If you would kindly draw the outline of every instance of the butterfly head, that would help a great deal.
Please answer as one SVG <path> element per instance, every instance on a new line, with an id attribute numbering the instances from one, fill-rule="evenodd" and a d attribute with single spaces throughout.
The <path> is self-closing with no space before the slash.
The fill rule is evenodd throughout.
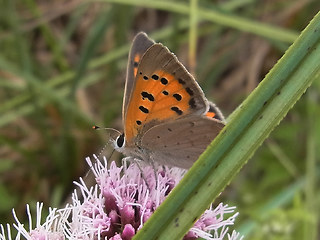
<path id="1" fill-rule="evenodd" d="M 144 149 L 143 149 L 135 143 L 134 145 L 131 145 L 131 142 L 125 137 L 125 133 L 120 133 L 117 137 L 110 140 L 111 143 L 114 149 L 115 150 L 125 155 L 126 156 L 128 156 L 139 159 L 145 159 L 145 154 L 148 152 Z"/>

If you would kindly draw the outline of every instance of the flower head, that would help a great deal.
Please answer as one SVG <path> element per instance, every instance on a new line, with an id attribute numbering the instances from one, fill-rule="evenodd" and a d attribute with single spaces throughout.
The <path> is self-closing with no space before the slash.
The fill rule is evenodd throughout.
<path id="1" fill-rule="evenodd" d="M 18 224 L 18 230 L 22 235 L 28 239 L 89 239 L 97 239 L 130 240 L 142 227 L 156 209 L 162 203 L 173 188 L 182 178 L 185 171 L 177 168 L 161 167 L 154 169 L 150 166 L 139 167 L 137 164 L 128 164 L 125 160 L 123 166 L 119 167 L 113 161 L 108 168 L 106 158 L 103 162 L 97 161 L 94 165 L 88 157 L 87 160 L 96 178 L 97 183 L 92 187 L 88 188 L 81 178 L 79 183 L 74 183 L 80 188 L 80 195 L 75 191 L 72 198 L 72 203 L 59 211 L 55 210 L 51 210 L 51 217 L 43 224 L 37 221 L 37 225 L 34 229 L 24 230 L 22 224 Z M 228 234 L 228 227 L 234 223 L 235 217 L 239 214 L 234 212 L 235 207 L 228 207 L 228 205 L 219 204 L 215 209 L 211 207 L 203 214 L 185 236 L 184 240 L 191 240 L 200 238 L 209 239 L 230 239 L 235 240 L 240 238 L 239 234 L 235 232 Z M 224 217 L 226 213 L 230 217 Z M 59 219 L 59 225 L 55 219 Z M 55 231 L 47 230 L 51 228 Z M 6 238 L 1 238 L 0 232 L 0 240 Z"/>

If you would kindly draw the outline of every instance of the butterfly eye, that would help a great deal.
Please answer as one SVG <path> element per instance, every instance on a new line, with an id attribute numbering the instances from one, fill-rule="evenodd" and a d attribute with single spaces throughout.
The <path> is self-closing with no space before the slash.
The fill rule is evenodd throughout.
<path id="1" fill-rule="evenodd" d="M 116 140 L 116 144 L 118 148 L 122 148 L 124 146 L 125 142 L 125 137 L 123 132 L 122 134 L 118 136 Z"/>

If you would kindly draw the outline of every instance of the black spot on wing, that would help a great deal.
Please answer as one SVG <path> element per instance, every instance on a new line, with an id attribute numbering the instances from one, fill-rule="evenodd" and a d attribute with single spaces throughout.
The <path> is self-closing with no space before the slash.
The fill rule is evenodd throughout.
<path id="1" fill-rule="evenodd" d="M 157 80 L 159 79 L 159 76 L 155 74 L 153 76 L 152 74 L 152 79 Z"/>
<path id="2" fill-rule="evenodd" d="M 192 98 L 189 100 L 189 104 L 191 108 L 196 108 L 196 103 L 194 98 Z"/>
<path id="3" fill-rule="evenodd" d="M 193 90 L 189 87 L 185 88 L 185 89 L 190 96 L 193 96 L 194 94 Z"/>
<path id="4" fill-rule="evenodd" d="M 143 91 L 145 92 L 141 92 L 141 96 L 144 98 L 148 99 L 148 100 L 153 102 L 155 100 L 154 96 L 150 93 Z"/>
<path id="5" fill-rule="evenodd" d="M 186 84 L 186 83 L 183 79 L 179 78 L 178 81 L 180 84 Z"/>
<path id="6" fill-rule="evenodd" d="M 173 94 L 173 96 L 177 101 L 181 101 L 182 97 L 181 95 L 176 93 L 177 94 Z"/>
<path id="7" fill-rule="evenodd" d="M 144 113 L 149 113 L 149 110 L 143 106 L 139 106 L 139 109 Z"/>
<path id="8" fill-rule="evenodd" d="M 171 107 L 171 110 L 175 112 L 179 115 L 182 115 L 183 113 L 183 111 L 177 107 Z"/>
<path id="9" fill-rule="evenodd" d="M 165 78 L 161 78 L 161 80 L 160 80 L 163 85 L 167 85 L 168 84 L 168 80 Z"/>

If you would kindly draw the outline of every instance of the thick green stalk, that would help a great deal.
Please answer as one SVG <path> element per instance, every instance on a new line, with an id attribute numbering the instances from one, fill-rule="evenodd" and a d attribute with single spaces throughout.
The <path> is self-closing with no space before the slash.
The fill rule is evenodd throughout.
<path id="1" fill-rule="evenodd" d="M 254 153 L 257 149 L 284 117 L 290 109 L 311 84 L 314 79 L 319 78 L 320 72 L 320 14 L 318 13 L 308 26 L 260 84 L 244 102 L 229 118 L 229 122 L 219 135 L 202 155 L 178 185 L 134 238 L 139 240 L 148 239 L 181 239 L 188 230 L 214 199 L 219 195 L 235 175 Z"/>

